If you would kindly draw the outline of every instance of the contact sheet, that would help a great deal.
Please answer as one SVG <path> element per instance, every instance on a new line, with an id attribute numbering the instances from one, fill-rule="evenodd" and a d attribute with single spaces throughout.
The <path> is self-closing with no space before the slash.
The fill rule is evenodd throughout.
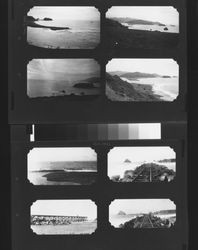
<path id="1" fill-rule="evenodd" d="M 187 9 L 185 0 L 105 0 L 56 0 L 9 0 L 9 45 L 11 49 L 9 53 L 9 120 L 11 132 L 11 172 L 12 194 L 12 249 L 28 250 L 59 249 L 106 250 L 114 249 L 161 250 L 188 250 L 188 244 L 187 163 L 187 63 Z"/>

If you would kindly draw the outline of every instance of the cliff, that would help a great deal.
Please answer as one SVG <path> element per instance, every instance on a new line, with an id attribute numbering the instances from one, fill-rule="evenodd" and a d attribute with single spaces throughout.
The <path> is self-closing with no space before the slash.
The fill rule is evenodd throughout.
<path id="1" fill-rule="evenodd" d="M 118 76 L 111 76 L 111 75 L 107 73 L 106 76 L 106 93 L 109 99 L 113 100 L 114 101 L 162 101 L 159 96 L 154 94 L 152 90 L 152 86 L 148 85 L 139 84 L 133 83 L 127 83 L 129 82 L 123 80 Z"/>

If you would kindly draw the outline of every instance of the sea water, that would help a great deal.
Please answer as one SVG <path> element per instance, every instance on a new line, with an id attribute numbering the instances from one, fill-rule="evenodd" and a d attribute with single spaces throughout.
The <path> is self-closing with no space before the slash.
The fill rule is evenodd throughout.
<path id="1" fill-rule="evenodd" d="M 157 31 L 169 33 L 179 33 L 179 26 L 175 25 L 176 26 L 172 25 L 161 26 L 159 25 L 150 25 L 136 24 L 130 25 L 127 23 L 122 23 L 122 25 L 126 26 L 130 29 L 136 30 L 140 30 L 153 31 Z M 167 29 L 169 30 L 164 30 L 165 27 L 169 28 Z"/>
<path id="2" fill-rule="evenodd" d="M 100 40 L 100 21 L 86 21 L 78 20 L 80 21 L 62 20 L 55 20 L 53 21 L 36 21 L 35 23 L 46 26 L 61 27 L 67 27 L 71 29 L 63 30 L 53 30 L 46 28 L 27 27 L 27 42 L 32 45 L 45 48 L 58 49 L 88 49 L 95 48 L 99 44 Z"/>
<path id="3" fill-rule="evenodd" d="M 172 101 L 177 98 L 177 97 L 179 93 L 179 79 L 178 77 L 164 78 L 159 77 L 155 78 L 148 78 L 130 79 L 122 77 L 120 78 L 130 83 L 143 84 L 152 86 L 152 89 L 155 95 L 160 95 L 160 98 L 165 101 Z"/>
<path id="4" fill-rule="evenodd" d="M 60 170 L 71 173 L 74 172 L 97 172 L 96 162 L 89 161 L 91 162 L 40 162 L 38 166 L 38 170 L 36 171 L 31 171 L 31 169 L 28 169 L 28 180 L 35 185 L 80 185 L 77 183 L 73 183 L 75 182 L 70 183 L 67 181 L 48 181 L 45 175 L 53 173 L 58 173 L 54 171 Z"/>
<path id="5" fill-rule="evenodd" d="M 86 79 L 82 77 L 81 80 L 76 80 L 77 76 L 77 74 L 75 78 L 76 79 L 72 80 L 65 79 L 65 81 L 51 80 L 27 79 L 27 93 L 30 98 L 43 97 L 48 97 L 65 96 L 73 94 L 77 96 L 87 95 L 100 95 L 101 93 L 101 89 L 100 87 L 90 88 L 79 88 L 74 87 L 74 85 L 81 82 L 86 82 L 87 80 Z"/>

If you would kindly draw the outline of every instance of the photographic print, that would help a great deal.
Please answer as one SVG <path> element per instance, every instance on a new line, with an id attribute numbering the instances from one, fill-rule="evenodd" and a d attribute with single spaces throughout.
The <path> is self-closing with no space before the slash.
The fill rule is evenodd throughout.
<path id="1" fill-rule="evenodd" d="M 179 93 L 179 67 L 176 61 L 172 59 L 120 59 L 116 58 L 111 60 L 106 66 L 106 94 L 107 98 L 113 101 L 117 101 L 156 102 L 169 102 L 174 101 L 177 97 Z"/>
<path id="2" fill-rule="evenodd" d="M 79 100 L 85 99 L 89 97 L 96 97 L 101 94 L 100 75 L 100 65 L 93 59 L 32 59 L 27 66 L 27 94 L 29 98 L 45 98 L 54 100 L 54 98 L 61 99 L 69 97 L 70 99 Z"/>
<path id="3" fill-rule="evenodd" d="M 175 203 L 168 199 L 116 199 L 110 204 L 109 209 L 109 220 L 112 226 L 116 228 L 127 229 L 161 228 L 172 228 L 176 221 L 176 208 Z"/>
<path id="4" fill-rule="evenodd" d="M 75 147 L 71 148 L 34 148 L 29 152 L 28 157 L 28 179 L 32 184 L 37 185 L 88 185 L 92 184 L 96 182 L 97 174 L 97 155 L 93 149 L 86 147 Z"/>
<path id="5" fill-rule="evenodd" d="M 110 179 L 114 182 L 128 183 L 131 182 L 169 182 L 175 179 L 176 173 L 176 155 L 173 149 L 169 147 L 163 146 L 149 146 L 145 147 L 116 147 L 110 150 L 108 154 L 108 175 Z"/>
<path id="6" fill-rule="evenodd" d="M 98 10 L 94 7 L 66 6 L 34 6 L 27 14 L 25 20 L 25 24 L 27 28 L 27 40 L 28 44 L 34 47 L 46 48 L 51 49 L 93 49 L 99 44 L 100 40 L 100 14 Z"/>
<path id="7" fill-rule="evenodd" d="M 96 230 L 97 226 L 97 208 L 94 202 L 90 200 L 38 200 L 32 204 L 31 209 L 31 216 L 30 220 L 31 228 L 33 232 L 39 235 L 61 235 L 66 234 L 64 235 L 87 234 L 92 234 Z"/>
<path id="8" fill-rule="evenodd" d="M 175 48 L 178 44 L 179 40 L 179 14 L 175 8 L 171 6 L 133 6 L 113 6 L 107 11 L 106 16 L 106 33 L 107 37 L 106 44 L 109 47 L 123 48 L 125 49 L 129 48 L 150 49 L 171 49 Z"/>

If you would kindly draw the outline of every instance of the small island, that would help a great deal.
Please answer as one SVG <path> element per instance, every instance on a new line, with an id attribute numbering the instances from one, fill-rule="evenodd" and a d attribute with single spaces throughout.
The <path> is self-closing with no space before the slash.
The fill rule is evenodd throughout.
<path id="1" fill-rule="evenodd" d="M 41 25 L 35 22 L 41 20 L 37 18 L 37 19 L 31 16 L 27 16 L 25 22 L 25 23 L 27 27 L 40 28 L 44 28 L 54 30 L 67 30 L 71 28 L 67 27 L 59 27 L 49 26 Z M 49 18 L 46 18 L 42 19 L 42 21 L 51 21 L 54 19 Z"/>
<path id="2" fill-rule="evenodd" d="M 119 211 L 118 214 L 118 215 L 125 216 L 127 214 L 123 211 Z"/>
<path id="3" fill-rule="evenodd" d="M 53 21 L 53 19 L 46 17 L 41 20 L 45 21 Z"/>
<path id="4" fill-rule="evenodd" d="M 130 163 L 132 162 L 128 159 L 127 159 L 123 162 L 126 163 Z"/>

